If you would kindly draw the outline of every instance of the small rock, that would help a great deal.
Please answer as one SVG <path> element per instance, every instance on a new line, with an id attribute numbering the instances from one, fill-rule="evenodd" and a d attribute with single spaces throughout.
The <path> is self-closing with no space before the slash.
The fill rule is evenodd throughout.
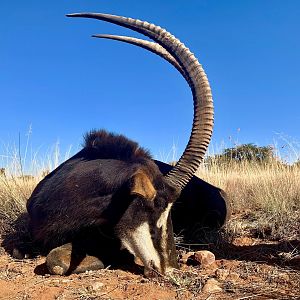
<path id="1" fill-rule="evenodd" d="M 94 282 L 90 287 L 91 290 L 93 291 L 97 291 L 101 289 L 102 289 L 102 288 L 104 284 L 101 282 Z"/>
<path id="2" fill-rule="evenodd" d="M 209 279 L 208 279 L 202 290 L 203 293 L 215 293 L 222 292 L 222 289 L 219 282 L 215 279 L 211 278 Z"/>
<path id="3" fill-rule="evenodd" d="M 72 280 L 66 279 L 61 280 L 62 283 L 68 283 Z"/>
<path id="4" fill-rule="evenodd" d="M 225 269 L 217 269 L 215 273 L 215 274 L 217 278 L 217 279 L 225 281 L 229 274 L 229 270 Z"/>
<path id="5" fill-rule="evenodd" d="M 60 280 L 59 279 L 55 279 L 51 281 L 52 284 L 57 287 L 60 285 Z"/>
<path id="6" fill-rule="evenodd" d="M 63 275 L 65 273 L 64 269 L 60 266 L 55 266 L 51 269 L 53 270 L 48 270 L 52 273 L 50 274 L 59 275 Z"/>
<path id="7" fill-rule="evenodd" d="M 204 268 L 214 263 L 215 261 L 215 255 L 211 252 L 206 250 L 202 250 L 194 253 L 193 258 L 197 263 L 198 263 Z"/>

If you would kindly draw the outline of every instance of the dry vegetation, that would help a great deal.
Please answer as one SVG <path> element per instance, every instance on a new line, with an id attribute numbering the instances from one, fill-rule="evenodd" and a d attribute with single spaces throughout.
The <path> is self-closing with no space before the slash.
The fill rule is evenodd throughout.
<path id="1" fill-rule="evenodd" d="M 199 170 L 197 175 L 209 182 L 225 190 L 232 204 L 232 218 L 222 232 L 213 238 L 214 246 L 208 248 L 213 250 L 217 257 L 217 262 L 212 268 L 205 270 L 190 266 L 186 266 L 171 276 L 152 280 L 144 279 L 139 275 L 117 270 L 109 270 L 95 271 L 81 275 L 72 275 L 67 278 L 50 278 L 44 274 L 33 273 L 31 269 L 38 268 L 42 258 L 20 262 L 9 257 L 1 250 L 0 255 L 0 288 L 7 289 L 7 294 L 18 295 L 5 298 L 0 299 L 38 299 L 47 292 L 53 296 L 45 299 L 144 299 L 146 294 L 152 299 L 299 299 L 300 293 L 299 255 L 300 251 L 300 164 L 291 166 L 275 160 L 264 163 L 229 161 L 225 163 L 212 159 Z M 11 159 L 6 165 L 6 176 L 0 174 L 0 233 L 11 230 L 14 221 L 25 209 L 26 200 L 36 185 L 43 177 L 44 170 L 54 168 L 59 162 L 57 148 L 46 163 L 38 164 L 34 158 L 31 162 L 29 168 L 35 176 L 24 176 L 22 169 L 26 162 L 21 160 L 18 155 L 10 155 Z M 217 278 L 222 285 L 223 293 L 213 296 L 200 294 L 202 288 L 208 278 Z M 180 254 L 188 250 L 189 246 L 178 245 Z M 299 257 L 295 265 L 290 265 L 295 257 Z M 23 285 L 27 287 L 22 290 Z"/>
<path id="2" fill-rule="evenodd" d="M 13 222 L 25 209 L 26 202 L 36 185 L 49 171 L 54 169 L 61 163 L 63 159 L 60 154 L 59 148 L 57 143 L 49 150 L 47 150 L 44 156 L 40 157 L 38 151 L 29 150 L 29 145 L 31 129 L 30 128 L 24 151 L 14 145 L 4 145 L 0 155 L 0 209 L 0 224 L 6 222 Z M 64 159 L 67 159 L 69 155 L 69 150 L 65 155 Z"/>
<path id="3" fill-rule="evenodd" d="M 274 160 L 264 164 L 255 162 L 247 161 L 241 162 L 231 161 L 221 164 L 212 160 L 209 165 L 200 169 L 197 175 L 207 181 L 225 190 L 231 203 L 232 207 L 233 216 L 227 227 L 227 231 L 235 236 L 240 236 L 251 235 L 255 237 L 259 237 L 271 239 L 294 239 L 300 236 L 300 164 L 289 165 L 278 162 L 278 160 Z"/>

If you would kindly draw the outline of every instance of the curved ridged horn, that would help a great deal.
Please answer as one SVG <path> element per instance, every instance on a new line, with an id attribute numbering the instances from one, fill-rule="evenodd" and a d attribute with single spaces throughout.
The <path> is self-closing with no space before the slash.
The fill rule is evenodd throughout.
<path id="1" fill-rule="evenodd" d="M 164 29 L 153 24 L 135 19 L 106 14 L 92 13 L 79 13 L 77 14 L 69 14 L 68 17 L 78 17 L 91 18 L 105 21 L 128 28 L 149 37 L 155 41 L 168 51 L 177 61 L 180 65 L 189 79 L 189 84 L 192 91 L 194 104 L 194 114 L 192 130 L 189 141 L 180 159 L 171 171 L 165 175 L 168 181 L 179 189 L 181 189 L 187 184 L 198 168 L 204 156 L 212 135 L 213 123 L 213 104 L 211 91 L 207 77 L 201 65 L 189 49 L 176 38 Z"/>
<path id="2" fill-rule="evenodd" d="M 176 60 L 167 50 L 157 43 L 145 40 L 132 37 L 115 35 L 103 34 L 96 34 L 91 36 L 93 37 L 107 39 L 115 40 L 119 41 L 138 46 L 147 50 L 161 57 L 173 65 L 182 75 L 189 83 L 189 79 L 180 65 Z"/>

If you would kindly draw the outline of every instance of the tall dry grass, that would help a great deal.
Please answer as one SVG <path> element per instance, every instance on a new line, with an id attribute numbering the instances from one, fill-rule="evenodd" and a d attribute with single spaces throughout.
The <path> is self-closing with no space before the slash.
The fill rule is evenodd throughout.
<path id="1" fill-rule="evenodd" d="M 35 187 L 44 176 L 58 166 L 62 162 L 68 158 L 70 153 L 69 150 L 63 158 L 60 154 L 58 143 L 55 144 L 45 155 L 41 156 L 37 151 L 35 152 L 28 148 L 28 140 L 27 140 L 24 151 L 21 151 L 20 144 L 17 148 L 14 144 L 2 146 L 2 151 L 0 154 L 0 168 L 5 171 L 0 172 L 0 233 L 2 228 L 15 221 L 22 213 L 26 211 L 26 202 Z"/>
<path id="2" fill-rule="evenodd" d="M 208 165 L 204 165 L 198 170 L 197 175 L 201 178 L 225 190 L 232 207 L 232 216 L 231 220 L 227 226 L 227 230 L 231 232 L 234 236 L 249 234 L 261 237 L 266 237 L 276 239 L 287 238 L 291 239 L 300 237 L 300 164 L 289 165 L 282 163 L 278 160 L 274 159 L 266 163 L 253 162 L 249 161 L 237 162 L 233 160 L 222 162 L 216 159 L 210 159 Z"/>
<path id="3" fill-rule="evenodd" d="M 300 238 L 300 164 L 291 166 L 274 159 L 267 163 L 244 162 L 228 161 L 224 163 L 217 159 L 209 159 L 209 163 L 204 165 L 198 170 L 197 175 L 208 182 L 225 190 L 232 206 L 233 215 L 226 229 L 233 236 L 248 234 L 271 238 Z M 44 177 L 46 170 L 50 171 L 55 168 L 70 155 L 70 151 L 61 157 L 58 145 L 57 143 L 43 159 L 38 159 L 36 153 L 28 154 L 27 149 L 21 156 L 21 151 L 17 147 L 10 148 L 6 146 L 6 153 L 0 153 L 0 167 L 6 167 L 6 176 L 0 175 L 0 225 L 6 222 L 12 222 L 25 210 L 26 202 L 37 183 Z"/>

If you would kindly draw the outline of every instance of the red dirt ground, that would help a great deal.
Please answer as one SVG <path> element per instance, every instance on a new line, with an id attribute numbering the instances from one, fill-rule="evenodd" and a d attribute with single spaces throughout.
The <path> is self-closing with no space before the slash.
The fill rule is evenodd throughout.
<path id="1" fill-rule="evenodd" d="M 299 249 L 300 241 L 286 243 L 284 247 L 281 243 L 272 243 L 250 238 L 240 238 L 235 240 L 223 254 L 225 257 L 227 250 L 234 259 L 225 259 L 218 253 L 216 262 L 204 269 L 199 266 L 188 266 L 184 264 L 170 276 L 160 277 L 149 279 L 143 277 L 142 270 L 132 273 L 128 271 L 107 269 L 96 271 L 91 271 L 81 274 L 73 274 L 69 276 L 50 276 L 43 265 L 44 258 L 17 260 L 11 257 L 0 247 L 0 299 L 60 300 L 75 299 L 85 300 L 108 299 L 147 299 L 151 300 L 188 299 L 240 299 L 300 299 L 300 263 L 296 256 L 291 258 L 291 252 L 285 252 L 281 250 Z M 222 289 L 217 293 L 205 293 L 201 290 L 209 278 L 215 278 Z"/>

